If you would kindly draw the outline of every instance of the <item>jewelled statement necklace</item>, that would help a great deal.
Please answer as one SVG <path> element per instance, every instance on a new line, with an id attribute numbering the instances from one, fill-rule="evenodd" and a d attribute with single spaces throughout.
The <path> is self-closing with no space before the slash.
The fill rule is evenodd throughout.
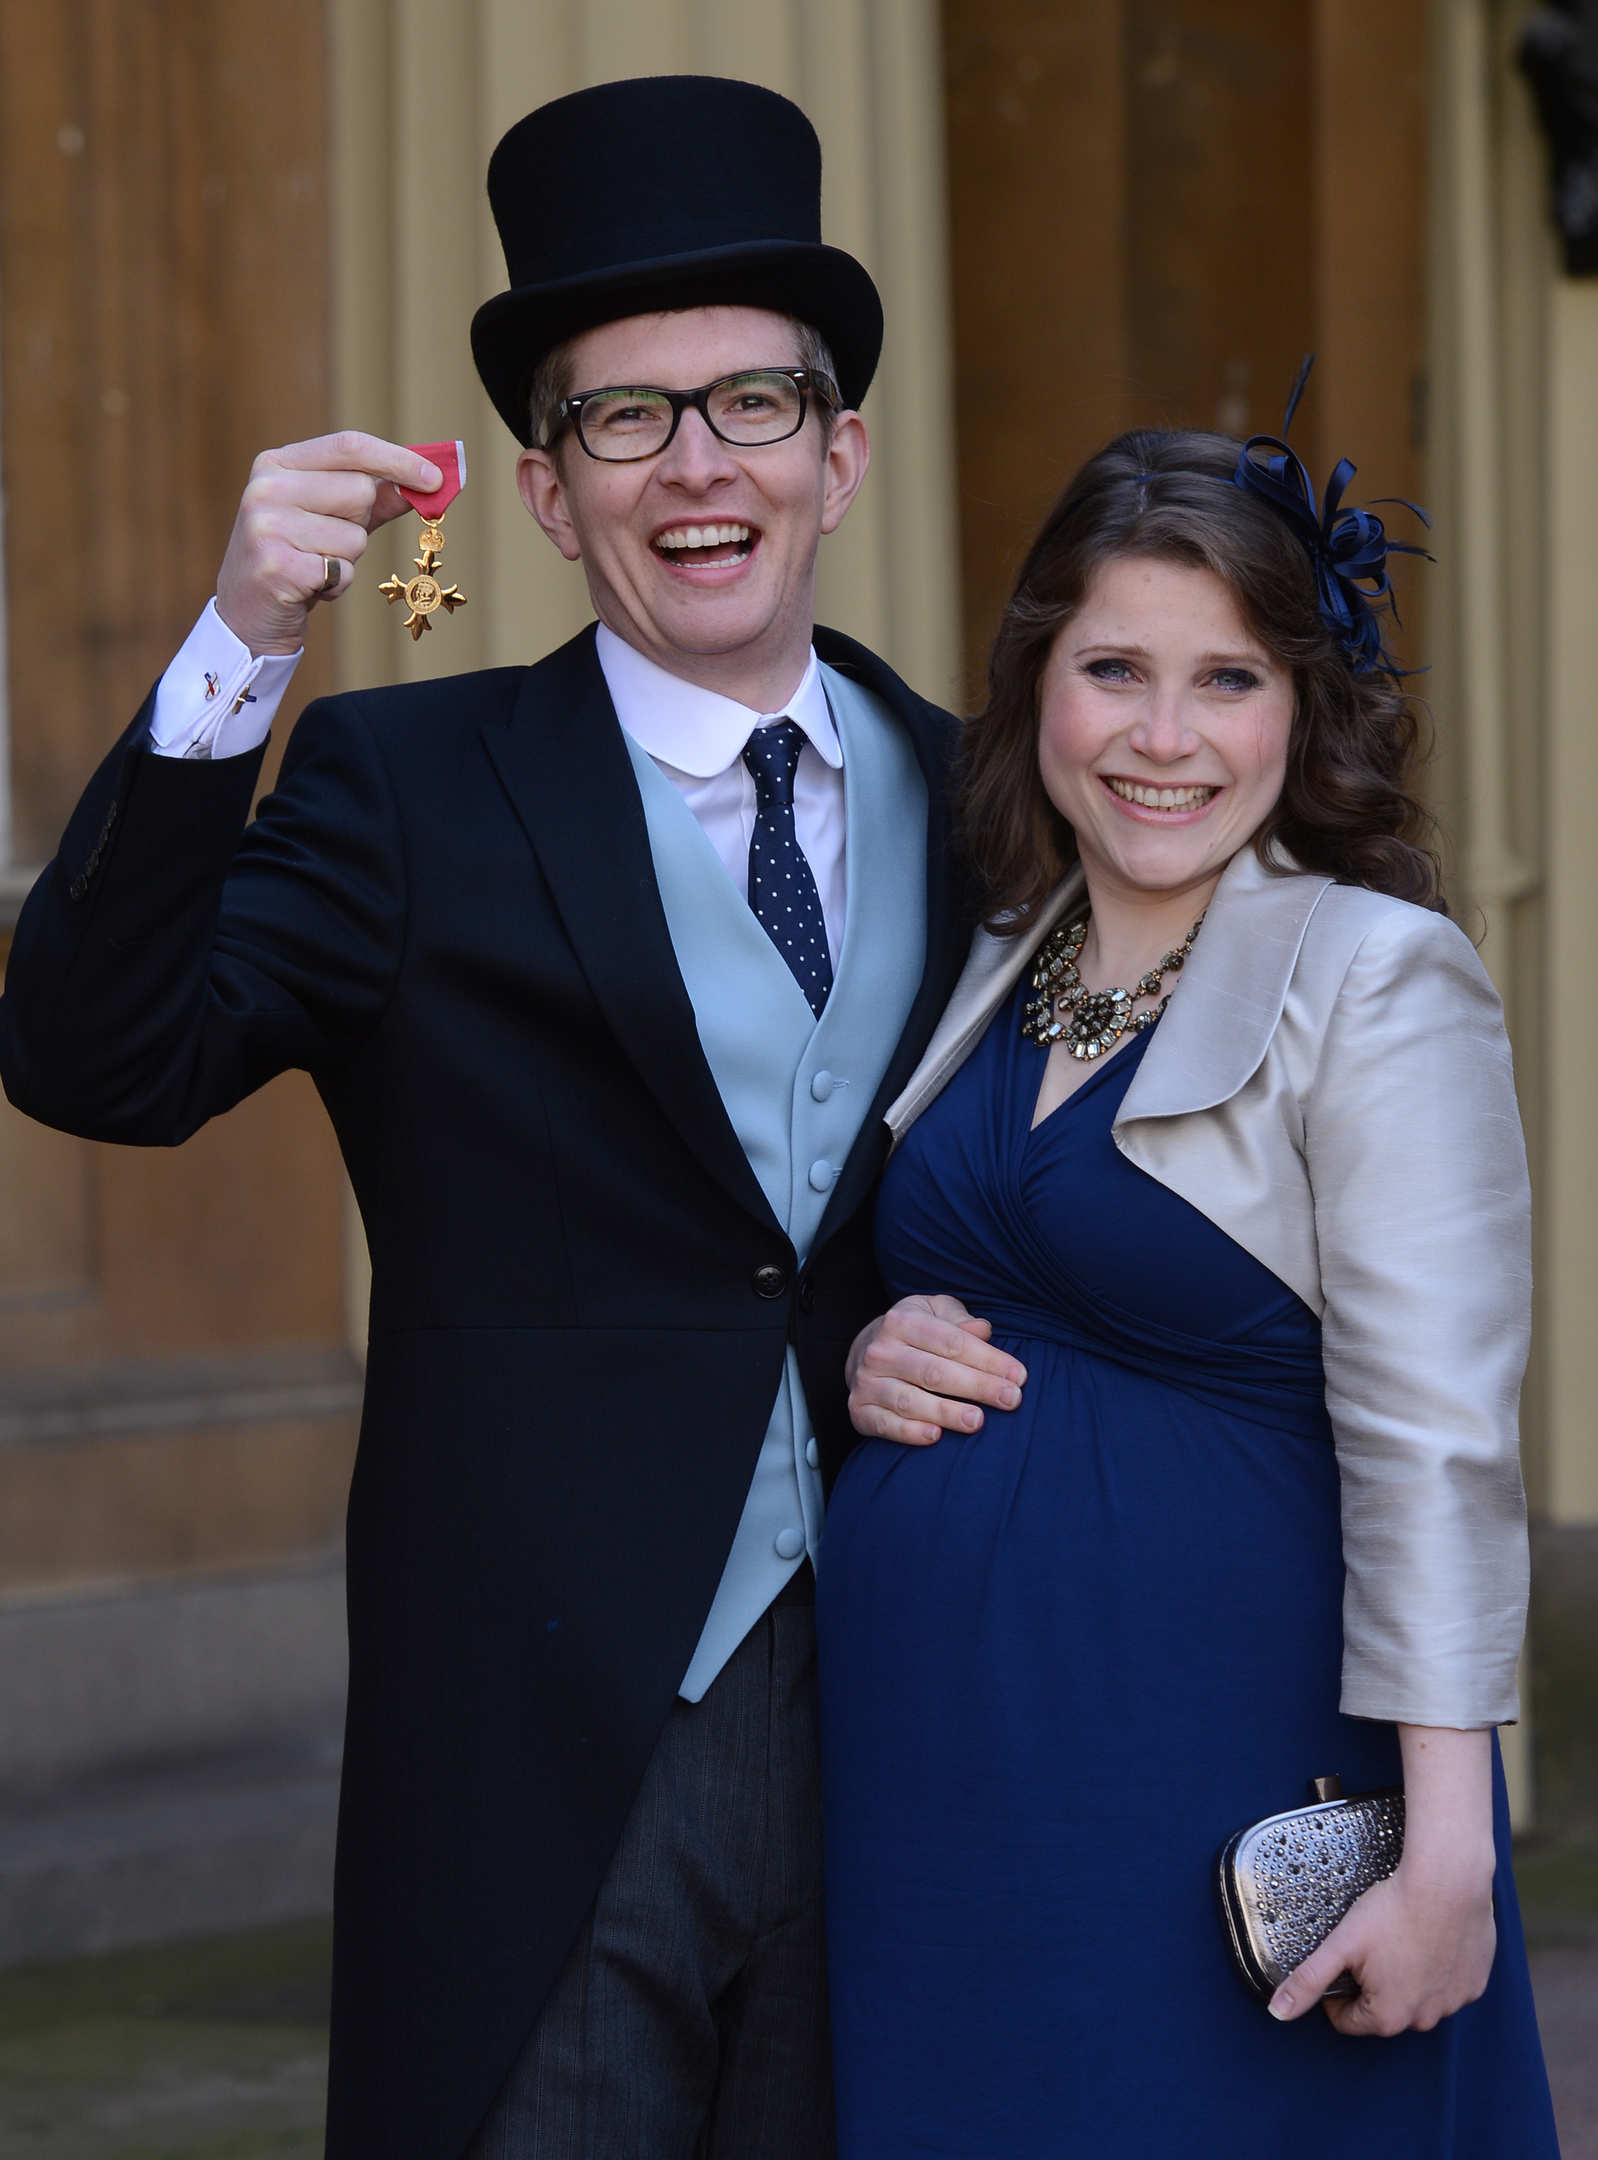
<path id="1" fill-rule="evenodd" d="M 1037 995 L 1023 1008 L 1022 1035 L 1046 1050 L 1061 1042 L 1078 1061 L 1094 1061 L 1109 1052 L 1124 1035 L 1147 1031 L 1167 1009 L 1174 986 L 1160 997 L 1164 977 L 1179 973 L 1191 952 L 1205 916 L 1198 918 L 1184 941 L 1130 988 L 1086 989 L 1076 967 L 1091 920 L 1090 914 L 1051 932 L 1038 953 L 1030 983 Z M 1158 1004 L 1142 1012 L 1133 1011 L 1138 1000 L 1159 998 Z"/>

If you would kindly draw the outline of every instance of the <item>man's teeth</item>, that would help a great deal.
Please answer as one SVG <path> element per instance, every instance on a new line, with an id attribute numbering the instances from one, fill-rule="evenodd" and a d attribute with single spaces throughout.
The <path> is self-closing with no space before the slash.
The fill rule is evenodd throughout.
<path id="1" fill-rule="evenodd" d="M 1158 788 L 1107 776 L 1107 786 L 1122 799 L 1146 807 L 1169 810 L 1179 810 L 1200 805 L 1211 799 L 1218 789 L 1214 784 L 1173 788 Z"/>
<path id="2" fill-rule="evenodd" d="M 660 534 L 657 545 L 663 549 L 674 550 L 688 550 L 744 543 L 750 540 L 750 527 L 740 524 L 721 524 L 717 525 L 690 525 Z"/>

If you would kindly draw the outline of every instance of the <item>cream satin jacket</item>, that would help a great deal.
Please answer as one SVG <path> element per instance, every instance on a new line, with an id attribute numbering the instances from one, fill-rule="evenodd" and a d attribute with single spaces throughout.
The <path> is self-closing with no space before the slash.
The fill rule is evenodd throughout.
<path id="1" fill-rule="evenodd" d="M 1113 1134 L 1126 1157 L 1189 1202 L 1292 1288 L 1322 1319 L 1326 1396 L 1340 1468 L 1345 1566 L 1343 1712 L 1368 1718 L 1471 1729 L 1514 1720 L 1529 1574 L 1518 1444 L 1518 1396 L 1528 1351 L 1530 1292 L 1529 1182 L 1500 1002 L 1468 938 L 1443 916 L 1315 874 L 1270 874 L 1248 848 L 1228 865 L 1173 999 L 1126 1094 Z M 1007 941 L 979 929 L 965 971 L 920 1066 L 886 1116 L 897 1142 L 969 1056 L 1048 929 L 1082 892 L 1079 869 L 1048 900 L 1028 934 Z"/>

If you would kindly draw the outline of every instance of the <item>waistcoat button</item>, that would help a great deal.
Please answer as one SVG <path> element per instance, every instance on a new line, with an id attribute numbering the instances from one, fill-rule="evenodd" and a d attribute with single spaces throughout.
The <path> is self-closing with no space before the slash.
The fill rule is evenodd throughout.
<path id="1" fill-rule="evenodd" d="M 773 1543 L 777 1556 L 784 1561 L 797 1559 L 805 1548 L 805 1537 L 802 1529 L 790 1525 L 778 1532 Z"/>
<path id="2" fill-rule="evenodd" d="M 783 1296 L 787 1288 L 787 1279 L 784 1269 L 774 1264 L 767 1264 L 757 1269 L 752 1276 L 752 1286 L 757 1295 L 764 1299 L 774 1300 Z"/>
<path id="3" fill-rule="evenodd" d="M 823 1103 L 829 1100 L 834 1088 L 834 1079 L 829 1071 L 821 1070 L 813 1076 L 810 1086 L 812 1097 L 818 1103 Z"/>
<path id="4" fill-rule="evenodd" d="M 825 1159 L 816 1159 L 809 1168 L 808 1181 L 813 1190 L 819 1193 L 824 1193 L 830 1191 L 835 1180 L 836 1172 L 833 1164 Z"/>
<path id="5" fill-rule="evenodd" d="M 816 1439 L 812 1436 L 806 1444 L 805 1457 L 808 1467 L 816 1471 L 819 1467 L 819 1447 Z"/>

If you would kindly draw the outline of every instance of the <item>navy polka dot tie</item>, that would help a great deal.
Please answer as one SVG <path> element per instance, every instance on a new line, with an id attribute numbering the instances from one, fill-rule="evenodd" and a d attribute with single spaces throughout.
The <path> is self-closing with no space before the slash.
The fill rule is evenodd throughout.
<path id="1" fill-rule="evenodd" d="M 813 871 L 797 840 L 793 802 L 795 772 L 806 737 L 794 721 L 786 719 L 755 730 L 742 754 L 756 786 L 757 812 L 750 848 L 748 896 L 750 907 L 788 964 L 817 1017 L 821 1015 L 832 985 L 833 974 L 824 916 Z"/>

